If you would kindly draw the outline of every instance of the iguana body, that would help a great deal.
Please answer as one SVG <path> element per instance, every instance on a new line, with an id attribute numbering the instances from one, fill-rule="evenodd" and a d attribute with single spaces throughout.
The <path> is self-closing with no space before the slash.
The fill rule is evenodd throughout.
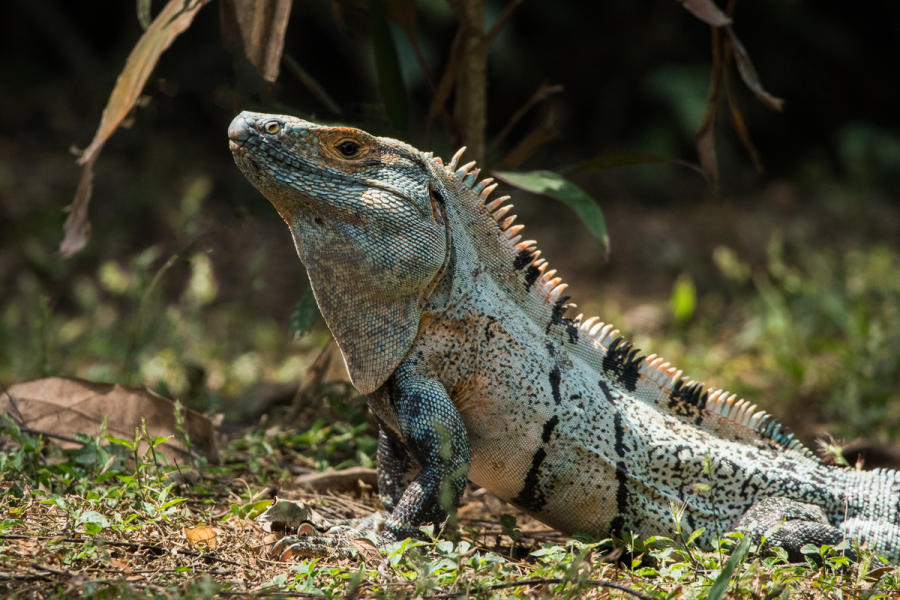
<path id="1" fill-rule="evenodd" d="M 474 164 L 458 165 L 460 152 L 448 164 L 399 141 L 348 128 L 325 127 L 291 117 L 244 112 L 233 120 L 229 133 L 236 162 L 246 176 L 273 204 L 290 227 L 320 308 L 341 349 L 353 384 L 366 395 L 380 424 L 379 487 L 389 512 L 385 534 L 395 538 L 413 534 L 420 524 L 440 521 L 458 501 L 467 478 L 560 530 L 603 537 L 613 534 L 673 535 L 676 511 L 686 532 L 704 528 L 698 543 L 709 548 L 716 536 L 739 526 L 785 547 L 796 557 L 802 544 L 838 543 L 844 536 L 867 544 L 892 561 L 900 560 L 900 476 L 891 470 L 864 472 L 826 466 L 762 411 L 726 392 L 705 389 L 656 356 L 643 357 L 610 326 L 595 319 L 568 318 L 566 288 L 530 240 L 523 241 L 505 197 L 494 199 L 491 179 L 479 180 Z"/>

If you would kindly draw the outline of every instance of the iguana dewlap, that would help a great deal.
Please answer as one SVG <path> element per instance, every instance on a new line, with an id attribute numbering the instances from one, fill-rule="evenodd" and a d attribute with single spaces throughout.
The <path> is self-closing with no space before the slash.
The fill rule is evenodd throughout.
<path id="1" fill-rule="evenodd" d="M 845 537 L 868 545 L 893 562 L 900 560 L 900 479 L 894 470 L 862 472 L 825 465 L 764 412 L 726 392 L 704 388 L 656 355 L 642 356 L 613 327 L 594 318 L 567 317 L 566 287 L 530 240 L 523 240 L 506 196 L 494 199 L 492 179 L 479 179 L 474 163 L 459 165 L 460 151 L 449 163 L 402 142 L 346 127 L 327 127 L 288 116 L 242 112 L 229 126 L 230 146 L 239 169 L 274 206 L 290 228 L 321 312 L 342 351 L 353 385 L 367 396 L 381 427 L 378 454 L 379 489 L 388 512 L 386 535 L 398 538 L 416 534 L 419 525 L 441 521 L 458 501 L 467 478 L 564 532 L 604 537 L 612 534 L 673 535 L 677 513 L 684 531 L 704 530 L 697 543 L 710 548 L 716 536 L 738 527 L 783 546 L 795 557 L 804 544 L 835 544 Z"/>

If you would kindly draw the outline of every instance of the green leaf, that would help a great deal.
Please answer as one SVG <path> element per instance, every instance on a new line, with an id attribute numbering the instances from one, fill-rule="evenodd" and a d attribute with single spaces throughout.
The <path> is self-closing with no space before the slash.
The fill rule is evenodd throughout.
<path id="1" fill-rule="evenodd" d="M 751 544 L 750 537 L 745 535 L 730 556 L 721 572 L 709 589 L 707 600 L 719 600 L 723 597 L 727 590 L 732 576 L 738 564 L 744 559 L 748 552 Z"/>
<path id="2" fill-rule="evenodd" d="M 151 0 L 137 0 L 137 15 L 139 22 L 145 31 L 150 25 L 152 20 L 151 11 Z"/>
<path id="3" fill-rule="evenodd" d="M 100 513 L 95 511 L 84 511 L 77 519 L 77 523 L 84 524 L 86 534 L 91 535 L 98 535 L 104 528 L 108 528 L 110 524 L 106 517 Z"/>
<path id="4" fill-rule="evenodd" d="M 289 328 L 294 339 L 298 339 L 304 336 L 318 322 L 320 315 L 312 290 L 308 290 L 297 302 L 289 318 Z"/>
<path id="5" fill-rule="evenodd" d="M 393 127 L 398 130 L 405 130 L 407 125 L 408 110 L 406 92 L 395 42 L 389 26 L 381 0 L 370 0 L 371 33 L 380 95 L 387 114 Z"/>
<path id="6" fill-rule="evenodd" d="M 674 318 L 679 324 L 683 324 L 690 320 L 694 314 L 696 307 L 696 288 L 691 278 L 687 274 L 682 274 L 675 281 L 669 303 Z"/>
<path id="7" fill-rule="evenodd" d="M 544 170 L 525 172 L 497 171 L 492 174 L 500 180 L 513 186 L 533 193 L 545 195 L 560 201 L 570 207 L 600 242 L 606 256 L 609 252 L 609 241 L 603 212 L 597 203 L 585 192 L 573 183 L 557 173 Z"/>
<path id="8" fill-rule="evenodd" d="M 705 532 L 705 528 L 698 528 L 693 531 L 685 542 L 685 546 L 690 546 L 697 538 Z"/>

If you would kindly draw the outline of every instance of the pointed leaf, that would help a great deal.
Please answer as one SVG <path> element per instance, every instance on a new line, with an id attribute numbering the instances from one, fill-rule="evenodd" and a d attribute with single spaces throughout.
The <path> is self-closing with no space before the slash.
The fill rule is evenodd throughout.
<path id="1" fill-rule="evenodd" d="M 729 557 L 724 567 L 710 588 L 707 596 L 707 600 L 720 600 L 725 594 L 729 586 L 731 578 L 735 571 L 738 564 L 742 561 L 749 551 L 751 541 L 749 536 L 745 535 Z"/>
<path id="2" fill-rule="evenodd" d="M 573 183 L 557 173 L 544 170 L 526 172 L 516 172 L 506 171 L 492 172 L 495 177 L 511 185 L 530 192 L 549 196 L 564 203 L 574 210 L 591 232 L 600 242 L 606 255 L 609 251 L 609 241 L 603 212 L 597 203 L 585 192 Z"/>
<path id="3" fill-rule="evenodd" d="M 746 49 L 737 37 L 732 28 L 727 26 L 727 29 L 732 46 L 735 61 L 742 79 L 745 83 L 757 97 L 761 101 L 774 110 L 781 111 L 784 101 L 770 94 L 763 88 L 756 70 L 752 62 Z"/>
<path id="4" fill-rule="evenodd" d="M 761 160 L 760 155 L 751 138 L 745 121 L 730 87 L 726 80 L 726 95 L 728 102 L 732 125 L 740 140 L 750 155 L 750 156 L 758 173 L 763 173 L 763 166 Z"/>
<path id="5" fill-rule="evenodd" d="M 725 72 L 725 64 L 720 33 L 718 29 L 713 28 L 712 35 L 713 70 L 704 110 L 703 120 L 695 137 L 699 161 L 712 184 L 714 194 L 718 193 L 718 165 L 715 147 L 715 126 L 718 110 L 720 95 Z"/>
<path id="6" fill-rule="evenodd" d="M 254 0 L 223 0 L 220 4 L 220 20 L 223 40 L 226 46 L 238 48 L 254 66 L 263 79 L 273 82 L 277 79 L 281 62 L 285 36 L 293 0 L 268 0 L 261 2 Z"/>
<path id="7" fill-rule="evenodd" d="M 711 0 L 679 0 L 683 7 L 690 12 L 697 18 L 714 27 L 720 27 L 728 25 L 732 22 L 730 18 L 723 13 Z"/>

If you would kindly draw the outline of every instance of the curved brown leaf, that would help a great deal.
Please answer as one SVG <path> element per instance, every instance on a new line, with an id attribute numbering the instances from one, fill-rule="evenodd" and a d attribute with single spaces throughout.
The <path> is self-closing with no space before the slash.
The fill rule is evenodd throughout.
<path id="1" fill-rule="evenodd" d="M 731 24 L 731 19 L 727 16 L 710 0 L 679 0 L 685 9 L 692 13 L 697 18 L 714 27 L 722 27 Z"/>
<path id="2" fill-rule="evenodd" d="M 732 28 L 728 26 L 726 29 L 730 38 L 733 55 L 741 77 L 744 82 L 756 96 L 761 101 L 774 110 L 781 111 L 783 104 L 783 99 L 773 96 L 764 89 L 760 81 L 758 73 L 755 68 L 746 49 L 737 37 Z"/>
<path id="3" fill-rule="evenodd" d="M 276 81 L 282 56 L 286 31 L 293 0 L 223 0 L 220 4 L 220 18 L 223 40 L 227 46 L 239 48 L 255 68 L 263 79 L 272 82 Z"/>

